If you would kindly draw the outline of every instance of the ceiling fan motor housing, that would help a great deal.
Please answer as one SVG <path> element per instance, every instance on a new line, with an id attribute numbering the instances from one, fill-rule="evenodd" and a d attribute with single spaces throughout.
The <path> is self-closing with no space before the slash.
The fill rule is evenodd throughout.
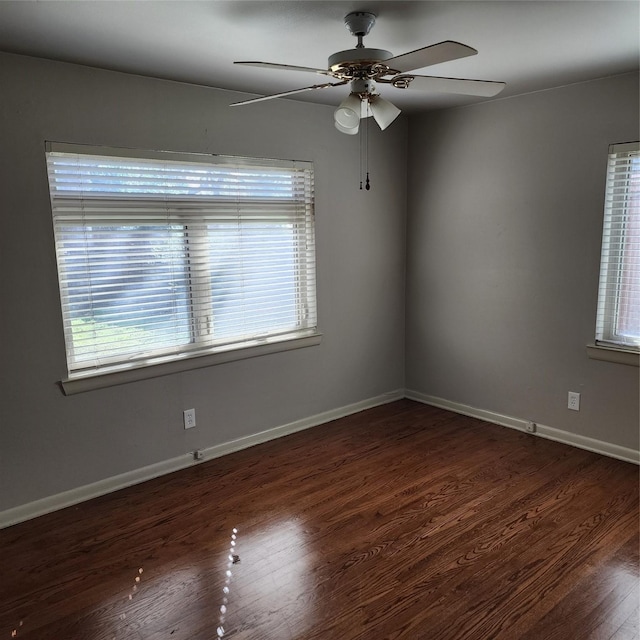
<path id="1" fill-rule="evenodd" d="M 328 60 L 328 65 L 331 70 L 338 69 L 343 66 L 351 63 L 358 65 L 362 65 L 366 63 L 374 63 L 383 61 L 389 59 L 394 55 L 390 52 L 385 50 L 370 48 L 355 48 L 338 52 L 331 55 Z"/>
<path id="2" fill-rule="evenodd" d="M 388 74 L 390 68 L 383 64 L 384 61 L 393 57 L 392 53 L 385 50 L 369 48 L 355 48 L 335 53 L 329 57 L 328 62 L 329 68 L 334 76 L 343 79 L 350 79 L 358 77 L 367 77 L 378 78 Z"/>

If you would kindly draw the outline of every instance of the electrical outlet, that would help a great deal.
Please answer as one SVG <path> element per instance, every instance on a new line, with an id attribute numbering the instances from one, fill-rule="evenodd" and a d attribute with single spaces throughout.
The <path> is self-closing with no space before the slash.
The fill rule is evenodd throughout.
<path id="1" fill-rule="evenodd" d="M 194 450 L 192 453 L 194 461 L 199 461 L 204 459 L 204 454 L 202 450 Z"/>
<path id="2" fill-rule="evenodd" d="M 195 409 L 187 409 L 189 410 L 184 410 L 183 415 L 184 429 L 188 429 L 192 428 L 196 426 L 196 422 Z"/>
<path id="3" fill-rule="evenodd" d="M 580 393 L 568 391 L 568 409 L 576 411 L 580 411 Z"/>
<path id="4" fill-rule="evenodd" d="M 536 423 L 531 421 L 528 421 L 526 425 L 526 431 L 530 433 L 535 433 L 536 431 Z"/>

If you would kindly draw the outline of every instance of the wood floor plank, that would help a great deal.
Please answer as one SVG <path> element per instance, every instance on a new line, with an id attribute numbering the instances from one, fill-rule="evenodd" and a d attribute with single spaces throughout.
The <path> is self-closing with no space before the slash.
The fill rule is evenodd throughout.
<path id="1" fill-rule="evenodd" d="M 629 640 L 638 638 L 638 467 L 404 399 L 248 449 L 0 531 L 3 566 L 0 584 L 0 636 L 36 640 L 194 640 L 220 638 L 239 640 L 489 640 Z"/>
<path id="2" fill-rule="evenodd" d="M 547 614 L 540 618 L 522 640 L 534 640 L 542 637 L 551 640 L 560 640 L 566 631 L 566 618 L 572 616 L 576 607 L 583 607 L 586 601 L 590 606 L 581 619 L 581 628 L 586 637 L 609 640 L 631 617 L 638 607 L 638 590 L 637 557 L 640 538 L 637 532 L 609 558 L 608 571 L 599 571 L 596 564 L 585 565 L 583 577 L 575 582 L 572 588 L 563 596 L 559 593 L 555 594 L 556 604 Z"/>

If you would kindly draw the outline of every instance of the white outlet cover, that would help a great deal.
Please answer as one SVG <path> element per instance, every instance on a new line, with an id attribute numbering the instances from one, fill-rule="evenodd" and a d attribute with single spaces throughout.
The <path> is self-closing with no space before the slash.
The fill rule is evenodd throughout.
<path id="1" fill-rule="evenodd" d="M 195 409 L 187 409 L 189 410 L 184 410 L 183 414 L 183 418 L 184 428 L 188 429 L 192 428 L 196 426 Z"/>
<path id="2" fill-rule="evenodd" d="M 576 392 L 568 392 L 568 409 L 572 410 L 579 411 L 580 407 L 580 393 Z"/>

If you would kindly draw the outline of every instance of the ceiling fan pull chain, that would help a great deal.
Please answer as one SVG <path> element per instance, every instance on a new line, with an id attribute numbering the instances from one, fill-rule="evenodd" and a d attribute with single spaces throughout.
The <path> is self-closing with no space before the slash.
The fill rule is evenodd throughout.
<path id="1" fill-rule="evenodd" d="M 370 189 L 369 175 L 368 166 L 368 153 L 369 131 L 369 124 L 368 118 L 365 122 L 365 163 L 366 179 L 365 188 L 368 192 Z"/>
<path id="2" fill-rule="evenodd" d="M 360 186 L 360 190 L 364 189 L 363 188 L 363 181 L 366 169 L 366 164 L 365 139 L 366 125 L 360 128 L 359 135 L 360 150 L 359 157 L 359 164 Z"/>
<path id="3" fill-rule="evenodd" d="M 363 179 L 362 181 L 363 175 L 363 132 L 360 128 L 359 135 L 359 171 L 360 183 L 359 187 L 361 191 L 363 188 Z"/>

